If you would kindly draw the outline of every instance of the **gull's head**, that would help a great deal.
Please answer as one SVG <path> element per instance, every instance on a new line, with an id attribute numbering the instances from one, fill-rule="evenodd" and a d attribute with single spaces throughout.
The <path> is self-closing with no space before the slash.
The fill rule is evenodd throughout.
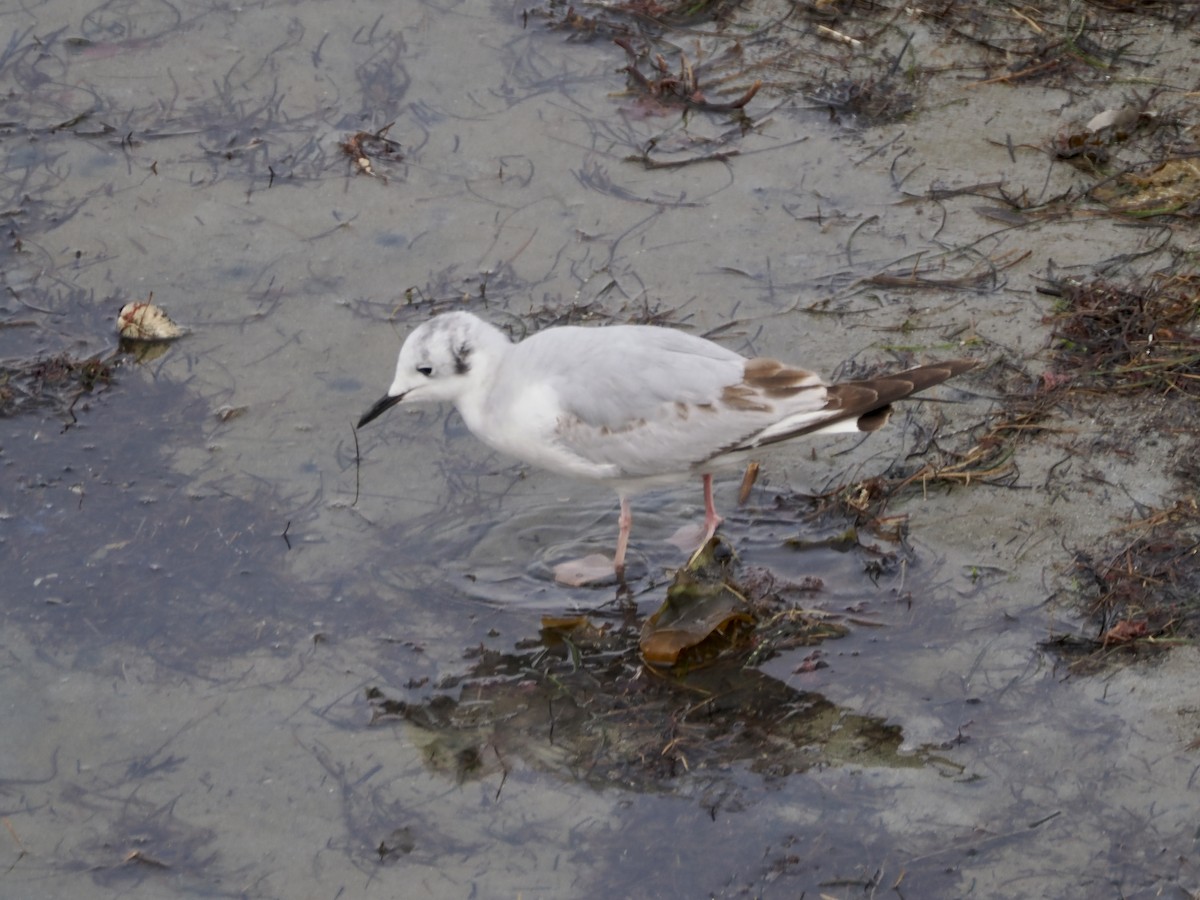
<path id="1" fill-rule="evenodd" d="M 509 342 L 506 336 L 493 326 L 467 312 L 453 312 L 438 316 L 422 324 L 409 335 L 400 351 L 394 379 L 386 394 L 361 417 L 356 427 L 362 427 L 399 402 L 455 402 L 480 386 L 487 366 Z"/>

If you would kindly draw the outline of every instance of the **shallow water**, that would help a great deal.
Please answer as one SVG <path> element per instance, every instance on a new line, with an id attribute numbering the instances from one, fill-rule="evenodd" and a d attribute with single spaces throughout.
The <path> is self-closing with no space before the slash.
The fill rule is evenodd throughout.
<path id="1" fill-rule="evenodd" d="M 0 357 L 112 354 L 117 309 L 151 293 L 191 333 L 154 360 L 119 357 L 112 386 L 0 421 L 0 711 L 0 894 L 6 897 L 859 896 L 881 888 L 908 897 L 1088 897 L 1200 889 L 1194 846 L 1196 655 L 1180 650 L 1159 667 L 1074 680 L 1036 646 L 1067 614 L 1045 603 L 1065 536 L 1082 542 L 1106 528 L 1110 493 L 1051 498 L 1031 476 L 1016 490 L 934 488 L 891 511 L 911 516 L 907 549 L 872 578 L 870 551 L 787 546 L 832 536 L 802 496 L 903 461 L 938 414 L 965 430 L 989 408 L 982 382 L 942 390 L 945 407 L 914 403 L 872 439 L 781 449 L 743 509 L 723 482 L 724 534 L 744 565 L 824 587 L 802 603 L 852 622 L 848 636 L 819 648 L 827 668 L 805 669 L 806 646 L 762 662 L 751 694 L 819 710 L 827 731 L 811 740 L 812 766 L 782 765 L 811 745 L 778 733 L 697 766 L 610 754 L 627 734 L 552 736 L 553 716 L 437 730 L 403 718 L 371 724 L 370 687 L 426 710 L 470 683 L 496 710 L 525 715 L 521 679 L 490 681 L 474 669 L 481 648 L 505 656 L 538 636 L 541 615 L 611 607 L 615 591 L 555 587 L 546 567 L 559 553 L 611 549 L 617 509 L 611 493 L 529 470 L 488 452 L 444 409 L 396 410 L 354 438 L 352 422 L 386 388 L 402 334 L 431 310 L 460 303 L 514 328 L 576 304 L 622 319 L 648 310 L 718 338 L 739 351 L 786 357 L 830 373 L 845 359 L 886 360 L 900 342 L 930 356 L 958 354 L 964 333 L 1002 351 L 1043 341 L 1034 281 L 1048 257 L 1068 266 L 1140 241 L 1103 222 L 1005 238 L 961 205 L 906 200 L 904 186 L 1005 177 L 1043 185 L 1049 164 L 982 139 L 970 114 L 985 108 L 995 129 L 1054 129 L 1064 97 L 941 87 L 953 99 L 911 123 L 852 128 L 800 96 L 762 95 L 747 134 L 722 116 L 652 116 L 627 94 L 622 55 L 506 4 L 84 4 L 52 0 L 3 13 L 4 284 Z M 635 503 L 636 610 L 652 611 L 682 554 L 667 538 L 702 514 L 698 484 L 654 492 Z M 975 241 L 1034 258 L 1001 293 L 854 287 L 856 279 L 932 257 L 958 273 L 976 253 L 945 250 Z M 652 139 L 684 149 L 728 134 L 738 158 L 651 171 L 625 160 Z M 378 178 L 356 172 L 338 142 L 389 125 L 400 156 L 373 160 Z M 1139 503 L 1163 496 L 1165 475 L 1116 469 L 1107 474 Z M 853 753 L 829 749 L 853 727 Z"/>

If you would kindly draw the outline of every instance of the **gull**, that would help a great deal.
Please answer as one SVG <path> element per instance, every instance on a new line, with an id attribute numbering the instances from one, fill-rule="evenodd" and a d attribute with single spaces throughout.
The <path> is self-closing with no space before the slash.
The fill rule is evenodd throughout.
<path id="1" fill-rule="evenodd" d="M 950 360 L 864 380 L 829 384 L 814 373 L 770 358 L 747 358 L 712 341 L 667 327 L 636 325 L 550 327 L 514 344 L 502 330 L 468 312 L 440 314 L 417 327 L 402 344 L 391 387 L 356 423 L 359 429 L 399 403 L 452 402 L 470 431 L 490 447 L 531 464 L 570 477 L 610 484 L 620 497 L 619 532 L 612 568 L 622 580 L 632 521 L 630 497 L 643 489 L 700 475 L 705 501 L 704 546 L 722 521 L 713 504 L 713 472 L 739 465 L 764 447 L 805 435 L 875 431 L 888 422 L 890 404 L 976 367 L 975 360 Z"/>

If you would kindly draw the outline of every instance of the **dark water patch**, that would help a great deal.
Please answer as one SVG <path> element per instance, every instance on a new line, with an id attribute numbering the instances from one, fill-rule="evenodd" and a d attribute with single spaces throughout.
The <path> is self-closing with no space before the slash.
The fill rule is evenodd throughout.
<path id="1" fill-rule="evenodd" d="M 8 588 L 2 602 L 6 623 L 35 630 L 43 646 L 84 651 L 96 662 L 109 645 L 136 644 L 163 661 L 190 667 L 206 657 L 270 643 L 300 625 L 299 605 L 311 614 L 315 604 L 296 604 L 310 591 L 290 581 L 283 572 L 288 545 L 281 535 L 286 519 L 272 514 L 279 501 L 264 487 L 261 496 L 246 498 L 194 487 L 170 465 L 174 449 L 204 444 L 203 424 L 211 419 L 207 402 L 166 378 L 155 378 L 145 369 L 129 368 L 113 388 L 93 396 L 86 411 L 76 405 L 76 420 L 21 417 L 0 422 L 0 461 L 6 486 L 0 542 L 0 565 Z"/>
<path id="2" fill-rule="evenodd" d="M 135 796 L 122 797 L 119 801 L 95 792 L 80 793 L 74 800 L 101 808 L 115 817 L 104 836 L 78 848 L 85 861 L 64 868 L 86 871 L 97 885 L 113 889 L 125 889 L 152 884 L 161 890 L 165 880 L 178 884 L 182 882 L 203 882 L 218 856 L 212 845 L 218 836 L 215 830 L 194 825 L 176 813 L 176 800 L 156 805 Z"/>

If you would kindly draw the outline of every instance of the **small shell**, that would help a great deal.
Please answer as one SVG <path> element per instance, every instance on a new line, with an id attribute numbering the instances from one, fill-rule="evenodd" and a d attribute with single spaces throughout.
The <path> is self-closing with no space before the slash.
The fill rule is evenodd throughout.
<path id="1" fill-rule="evenodd" d="M 239 417 L 247 412 L 248 407 L 244 406 L 237 406 L 223 405 L 214 410 L 214 414 L 219 421 L 223 423 L 228 422 Z"/>
<path id="2" fill-rule="evenodd" d="M 182 336 L 185 332 L 171 320 L 161 308 L 150 302 L 132 302 L 125 305 L 121 310 L 118 317 L 118 333 L 123 339 L 149 342 L 170 341 Z"/>

